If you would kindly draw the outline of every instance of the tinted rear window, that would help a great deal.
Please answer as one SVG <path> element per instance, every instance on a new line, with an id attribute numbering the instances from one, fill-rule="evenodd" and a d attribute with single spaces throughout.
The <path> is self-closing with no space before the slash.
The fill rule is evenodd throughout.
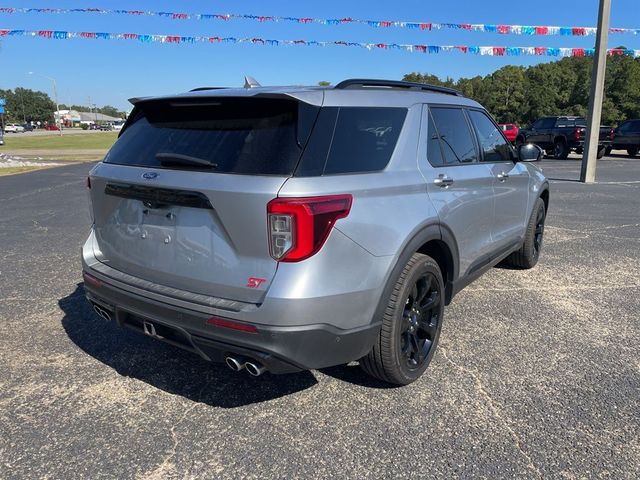
<path id="1" fill-rule="evenodd" d="M 394 150 L 407 113 L 407 108 L 365 107 L 323 107 L 321 111 L 297 172 L 297 176 L 315 176 L 329 174 L 359 173 L 379 171 L 385 168 L 389 162 Z"/>
<path id="2" fill-rule="evenodd" d="M 460 163 L 467 163 L 477 160 L 477 153 L 469 125 L 461 108 L 436 107 L 430 108 L 441 143 L 444 156 L 444 163 L 448 165 L 454 165 Z"/>
<path id="3" fill-rule="evenodd" d="M 317 115 L 317 109 L 294 101 L 269 99 L 221 98 L 195 102 L 191 100 L 157 101 L 144 103 L 134 111 L 132 123 L 125 129 L 105 159 L 106 163 L 151 167 L 187 169 L 201 169 L 222 173 L 273 175 L 291 175 L 298 162 L 308 135 L 310 122 L 308 117 Z"/>

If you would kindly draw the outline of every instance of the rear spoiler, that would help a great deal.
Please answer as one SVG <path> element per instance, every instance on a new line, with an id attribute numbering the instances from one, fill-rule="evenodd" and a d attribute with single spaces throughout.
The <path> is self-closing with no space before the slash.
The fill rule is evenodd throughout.
<path id="1" fill-rule="evenodd" d="M 189 102 L 196 103 L 218 98 L 260 98 L 283 99 L 289 99 L 319 107 L 323 106 L 324 100 L 324 90 L 320 89 L 293 91 L 284 91 L 280 92 L 276 91 L 267 92 L 256 89 L 246 89 L 208 88 L 199 88 L 185 94 L 163 96 L 133 97 L 128 100 L 134 107 L 118 135 L 119 138 L 123 133 L 134 120 L 139 110 L 140 105 L 150 101 L 164 101 Z"/>

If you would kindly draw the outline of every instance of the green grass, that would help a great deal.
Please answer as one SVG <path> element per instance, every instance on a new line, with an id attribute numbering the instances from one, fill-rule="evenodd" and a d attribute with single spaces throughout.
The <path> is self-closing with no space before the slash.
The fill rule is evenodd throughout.
<path id="1" fill-rule="evenodd" d="M 2 150 L 10 151 L 15 149 L 26 150 L 30 149 L 37 150 L 51 150 L 53 154 L 55 150 L 92 149 L 104 149 L 105 151 L 110 148 L 117 138 L 117 132 L 94 132 L 96 133 L 73 134 L 64 135 L 28 136 L 23 136 L 23 134 L 9 134 L 5 135 L 5 145 Z"/>

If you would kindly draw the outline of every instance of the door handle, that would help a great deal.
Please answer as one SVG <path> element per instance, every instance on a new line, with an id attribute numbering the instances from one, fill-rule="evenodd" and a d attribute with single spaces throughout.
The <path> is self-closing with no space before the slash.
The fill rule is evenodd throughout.
<path id="1" fill-rule="evenodd" d="M 501 173 L 497 174 L 497 178 L 502 182 L 509 178 L 509 174 L 502 171 Z"/>
<path id="2" fill-rule="evenodd" d="M 453 184 L 454 180 L 446 175 L 445 174 L 441 174 L 436 178 L 434 179 L 434 183 L 442 188 L 446 188 Z"/>

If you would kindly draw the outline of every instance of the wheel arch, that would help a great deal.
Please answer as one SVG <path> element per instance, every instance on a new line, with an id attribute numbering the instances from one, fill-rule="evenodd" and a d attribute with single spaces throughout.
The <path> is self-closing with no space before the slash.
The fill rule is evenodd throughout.
<path id="1" fill-rule="evenodd" d="M 549 199 L 550 201 L 549 192 L 549 188 L 547 184 L 545 184 L 542 188 L 539 197 L 543 200 L 545 207 L 545 212 L 548 212 L 549 206 Z"/>
<path id="2" fill-rule="evenodd" d="M 420 253 L 431 256 L 438 264 L 442 272 L 445 285 L 445 305 L 449 304 L 453 296 L 453 282 L 459 277 L 459 256 L 457 243 L 453 234 L 447 227 L 438 223 L 432 223 L 421 228 L 406 241 L 392 268 L 387 276 L 382 294 L 372 319 L 372 323 L 381 318 L 396 281 L 406 264 L 414 253 Z"/>

